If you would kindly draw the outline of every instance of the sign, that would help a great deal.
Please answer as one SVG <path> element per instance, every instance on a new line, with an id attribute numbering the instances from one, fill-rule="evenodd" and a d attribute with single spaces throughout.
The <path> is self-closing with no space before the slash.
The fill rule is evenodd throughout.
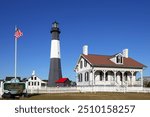
<path id="1" fill-rule="evenodd" d="M 25 83 L 4 83 L 4 90 L 10 91 L 12 95 L 13 94 L 17 94 L 22 93 L 25 89 Z"/>

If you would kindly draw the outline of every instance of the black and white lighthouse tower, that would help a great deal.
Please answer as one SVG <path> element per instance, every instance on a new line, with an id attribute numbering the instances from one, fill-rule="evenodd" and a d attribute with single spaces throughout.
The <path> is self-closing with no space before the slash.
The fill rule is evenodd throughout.
<path id="1" fill-rule="evenodd" d="M 56 86 L 56 85 L 55 81 L 62 77 L 61 64 L 60 49 L 60 41 L 59 36 L 60 32 L 59 27 L 59 25 L 56 21 L 52 23 L 51 34 L 52 35 L 51 46 L 50 62 L 50 69 L 49 73 L 48 86 L 51 87 Z"/>

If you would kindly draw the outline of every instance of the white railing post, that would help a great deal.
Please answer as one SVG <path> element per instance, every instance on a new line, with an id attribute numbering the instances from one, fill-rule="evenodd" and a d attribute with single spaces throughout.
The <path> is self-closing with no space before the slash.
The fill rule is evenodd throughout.
<path id="1" fill-rule="evenodd" d="M 143 87 L 143 71 L 139 72 L 141 73 L 141 87 Z"/>
<path id="2" fill-rule="evenodd" d="M 132 73 L 131 80 L 131 86 L 133 86 L 133 78 L 134 72 L 132 70 L 131 75 Z"/>
<path id="3" fill-rule="evenodd" d="M 116 86 L 117 81 L 116 70 L 114 73 L 114 82 Z"/>

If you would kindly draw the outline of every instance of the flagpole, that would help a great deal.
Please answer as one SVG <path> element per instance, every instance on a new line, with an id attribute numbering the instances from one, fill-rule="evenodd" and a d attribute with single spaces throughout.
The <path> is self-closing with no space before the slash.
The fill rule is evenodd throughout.
<path id="1" fill-rule="evenodd" d="M 17 72 L 17 38 L 15 36 L 15 78 L 16 80 Z M 16 32 L 17 28 L 15 25 L 15 30 Z"/>
<path id="2" fill-rule="evenodd" d="M 15 38 L 15 71 L 14 69 L 15 73 L 15 81 L 17 78 L 17 44 L 18 38 L 22 36 L 23 34 L 15 25 L 15 36 L 14 34 Z"/>

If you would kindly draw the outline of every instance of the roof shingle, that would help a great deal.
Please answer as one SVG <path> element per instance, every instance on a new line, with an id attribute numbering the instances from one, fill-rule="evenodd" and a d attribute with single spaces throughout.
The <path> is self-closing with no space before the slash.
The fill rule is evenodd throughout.
<path id="1" fill-rule="evenodd" d="M 96 66 L 107 67 L 112 67 L 127 68 L 140 68 L 147 67 L 141 63 L 140 63 L 135 60 L 131 58 L 125 58 L 124 56 L 123 60 L 123 64 L 117 64 L 111 61 L 110 59 L 114 57 L 112 56 L 100 55 L 96 55 L 90 54 L 86 55 L 82 54 L 83 57 L 89 61 L 92 66 Z"/>

